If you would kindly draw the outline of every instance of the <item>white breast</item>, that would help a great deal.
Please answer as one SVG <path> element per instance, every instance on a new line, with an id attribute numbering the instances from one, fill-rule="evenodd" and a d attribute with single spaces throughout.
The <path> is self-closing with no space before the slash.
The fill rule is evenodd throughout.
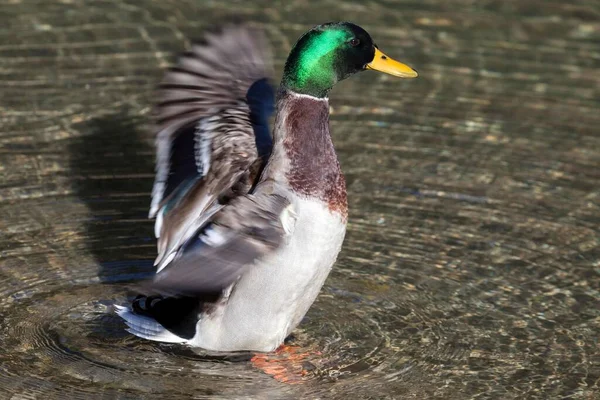
<path id="1" fill-rule="evenodd" d="M 345 233 L 346 223 L 339 214 L 331 212 L 323 202 L 294 196 L 293 204 L 297 219 L 292 232 L 280 248 L 246 272 L 235 286 L 226 305 L 210 315 L 204 316 L 199 322 L 196 336 L 192 339 L 191 344 L 208 350 L 225 351 L 244 350 L 273 351 L 300 322 L 317 296 L 341 248 Z"/>

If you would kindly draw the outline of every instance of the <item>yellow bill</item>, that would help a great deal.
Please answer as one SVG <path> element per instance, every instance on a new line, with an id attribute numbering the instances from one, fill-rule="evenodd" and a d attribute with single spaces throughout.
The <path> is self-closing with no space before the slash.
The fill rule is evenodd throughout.
<path id="1" fill-rule="evenodd" d="M 377 48 L 375 50 L 375 55 L 372 62 L 367 64 L 367 69 L 374 70 L 389 74 L 397 77 L 404 78 L 415 78 L 419 75 L 414 69 L 387 56 Z"/>

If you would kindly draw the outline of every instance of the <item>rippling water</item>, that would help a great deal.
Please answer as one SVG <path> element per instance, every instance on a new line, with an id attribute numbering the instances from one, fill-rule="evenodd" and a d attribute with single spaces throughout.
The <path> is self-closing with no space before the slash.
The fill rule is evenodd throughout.
<path id="1" fill-rule="evenodd" d="M 16 0 L 0 6 L 0 399 L 344 398 L 503 398 L 598 398 L 600 373 L 598 334 L 600 327 L 600 133 L 600 7 L 596 1 L 380 1 L 294 1 L 273 6 L 270 1 L 70 1 Z M 348 182 L 351 211 L 349 230 L 342 254 L 315 305 L 294 335 L 293 344 L 309 351 L 310 372 L 301 385 L 282 384 L 251 366 L 249 354 L 220 355 L 196 353 L 183 347 L 142 341 L 128 334 L 109 306 L 132 299 L 128 284 L 151 274 L 155 248 L 151 222 L 146 219 L 153 174 L 153 143 L 147 128 L 149 104 L 162 67 L 210 22 L 234 12 L 263 23 L 274 43 L 279 72 L 293 41 L 310 26 L 329 20 L 349 19 L 367 28 L 383 51 L 419 69 L 420 78 L 409 82 L 367 72 L 338 85 L 332 94 L 332 132 Z"/>

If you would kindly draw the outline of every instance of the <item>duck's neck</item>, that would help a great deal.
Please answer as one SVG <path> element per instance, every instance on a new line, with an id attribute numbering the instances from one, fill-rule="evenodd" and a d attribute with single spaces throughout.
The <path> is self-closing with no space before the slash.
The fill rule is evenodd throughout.
<path id="1" fill-rule="evenodd" d="M 295 192 L 303 196 L 314 198 L 324 201 L 332 211 L 340 212 L 345 219 L 347 212 L 347 203 L 345 181 L 333 145 L 329 131 L 329 104 L 327 98 L 319 98 L 295 93 L 285 88 L 281 88 L 278 95 L 274 135 L 274 147 L 270 162 L 270 175 L 275 179 L 287 184 Z"/>

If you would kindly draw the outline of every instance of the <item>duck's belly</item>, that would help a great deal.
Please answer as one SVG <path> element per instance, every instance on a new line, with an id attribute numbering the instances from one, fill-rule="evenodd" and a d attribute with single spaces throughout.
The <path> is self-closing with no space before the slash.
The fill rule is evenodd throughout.
<path id="1" fill-rule="evenodd" d="M 234 287 L 227 303 L 210 314 L 202 317 L 198 324 L 197 333 L 191 344 L 208 350 L 225 351 L 245 350 L 266 351 L 273 351 L 299 323 L 317 296 L 341 248 L 345 233 L 346 223 L 338 213 L 332 213 L 323 202 L 315 200 L 296 198 L 294 203 L 297 219 L 292 232 L 285 240 L 284 244 L 272 254 L 249 269 Z"/>

